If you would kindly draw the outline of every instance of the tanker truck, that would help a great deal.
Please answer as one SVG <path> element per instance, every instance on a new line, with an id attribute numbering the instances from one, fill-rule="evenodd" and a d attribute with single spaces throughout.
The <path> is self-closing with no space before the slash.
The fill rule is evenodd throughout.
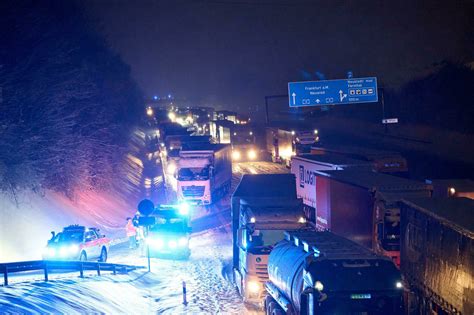
<path id="1" fill-rule="evenodd" d="M 269 280 L 266 284 L 267 295 L 264 301 L 265 314 L 372 314 L 394 315 L 404 313 L 402 300 L 403 286 L 400 273 L 393 262 L 388 258 L 377 255 L 360 245 L 328 231 L 321 232 L 313 231 L 294 231 L 285 233 L 285 239 L 277 244 L 269 255 L 268 264 L 268 270 Z"/>

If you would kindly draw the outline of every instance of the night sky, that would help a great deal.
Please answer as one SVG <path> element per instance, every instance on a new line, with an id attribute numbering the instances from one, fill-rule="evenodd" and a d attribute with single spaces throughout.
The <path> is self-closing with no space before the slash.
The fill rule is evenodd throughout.
<path id="1" fill-rule="evenodd" d="M 474 61 L 474 1 L 300 1 L 296 0 L 264 1 L 239 0 L 227 1 L 134 1 L 88 0 L 83 2 L 90 16 L 101 24 L 111 46 L 118 51 L 130 66 L 133 74 L 146 96 L 171 94 L 212 105 L 240 110 L 262 103 L 265 95 L 286 93 L 287 82 L 316 78 L 315 72 L 324 73 L 326 79 L 344 78 L 348 70 L 353 71 L 355 77 L 376 75 L 386 87 L 398 87 L 405 82 L 430 71 L 434 63 L 446 60 L 465 62 Z"/>

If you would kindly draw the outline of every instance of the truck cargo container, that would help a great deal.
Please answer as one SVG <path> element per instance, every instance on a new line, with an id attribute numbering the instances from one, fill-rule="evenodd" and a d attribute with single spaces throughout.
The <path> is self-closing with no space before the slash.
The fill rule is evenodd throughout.
<path id="1" fill-rule="evenodd" d="M 314 214 L 310 216 L 315 219 L 314 223 L 317 230 L 330 230 L 374 250 L 376 253 L 390 256 L 399 266 L 400 210 L 397 202 L 406 197 L 431 197 L 432 187 L 425 183 L 371 171 L 363 168 L 349 168 L 344 170 L 328 171 L 316 171 L 310 175 L 310 179 L 305 173 L 304 177 L 298 175 L 297 185 L 304 189 L 308 186 L 316 191 Z"/>
<path id="2" fill-rule="evenodd" d="M 340 170 L 355 167 L 369 169 L 371 168 L 371 163 L 366 161 L 358 160 L 339 155 L 329 154 L 320 155 L 310 154 L 304 154 L 292 157 L 291 171 L 300 181 L 296 184 L 297 196 L 303 200 L 304 208 L 306 215 L 312 222 L 316 222 L 315 214 L 316 204 L 316 179 L 315 174 L 317 171 Z"/>
<path id="3" fill-rule="evenodd" d="M 179 201 L 186 201 L 195 204 L 209 205 L 226 194 L 230 190 L 232 175 L 231 149 L 229 145 L 219 144 L 201 144 L 192 143 L 190 144 L 185 144 L 179 153 L 179 157 L 177 173 L 177 195 Z"/>
<path id="4" fill-rule="evenodd" d="M 434 179 L 432 180 L 425 180 L 425 182 L 433 186 L 433 197 L 466 197 L 474 200 L 474 181 L 469 179 Z"/>
<path id="5" fill-rule="evenodd" d="M 232 203 L 233 261 L 234 280 L 238 290 L 246 302 L 260 302 L 264 295 L 264 283 L 268 280 L 267 271 L 267 262 L 268 256 L 274 244 L 283 239 L 285 230 L 299 229 L 306 227 L 306 223 L 301 206 L 301 201 L 296 198 L 295 179 L 292 174 L 268 174 L 256 175 L 244 174 L 232 197 Z"/>
<path id="6" fill-rule="evenodd" d="M 305 153 L 310 153 L 312 145 L 319 141 L 319 130 L 303 125 L 295 125 L 290 126 L 286 124 L 282 124 L 280 125 L 270 126 L 266 128 L 266 144 L 268 153 L 271 154 L 272 161 L 282 163 L 289 167 L 291 162 L 291 157 L 297 155 Z"/>
<path id="7" fill-rule="evenodd" d="M 275 246 L 269 256 L 268 265 L 269 280 L 266 284 L 268 295 L 264 301 L 265 314 L 324 314 L 329 315 L 338 314 L 367 314 L 394 315 L 403 313 L 402 302 L 403 286 L 400 273 L 392 261 L 386 257 L 377 255 L 360 245 L 330 232 L 304 231 L 294 231 L 285 233 L 285 239 Z"/>
<path id="8" fill-rule="evenodd" d="M 396 174 L 404 176 L 408 173 L 408 164 L 406 159 L 398 152 L 392 151 L 381 150 L 357 146 L 344 145 L 339 146 L 335 145 L 325 145 L 323 146 L 313 146 L 311 149 L 311 154 L 324 155 L 324 154 L 339 155 L 371 162 L 374 170 L 378 172 Z"/>
<path id="9" fill-rule="evenodd" d="M 439 197 L 437 198 L 408 198 L 401 202 L 401 232 L 403 236 L 401 240 L 401 270 L 405 280 L 409 285 L 408 308 L 409 314 L 474 314 L 474 200 L 462 197 L 457 198 Z"/>

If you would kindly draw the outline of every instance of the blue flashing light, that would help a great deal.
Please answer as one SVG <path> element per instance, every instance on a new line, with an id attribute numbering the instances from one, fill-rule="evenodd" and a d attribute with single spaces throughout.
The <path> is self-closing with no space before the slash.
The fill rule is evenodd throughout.
<path id="1" fill-rule="evenodd" d="M 168 94 L 168 98 L 171 99 L 172 97 L 172 95 L 170 94 Z"/>
<path id="2" fill-rule="evenodd" d="M 158 99 L 158 96 L 154 95 L 156 96 L 153 96 L 153 99 L 156 100 Z"/>

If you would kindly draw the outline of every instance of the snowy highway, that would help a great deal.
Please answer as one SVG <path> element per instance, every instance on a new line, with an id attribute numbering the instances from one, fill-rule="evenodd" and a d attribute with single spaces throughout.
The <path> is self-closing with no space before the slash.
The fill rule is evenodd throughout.
<path id="1" fill-rule="evenodd" d="M 189 260 L 151 259 L 151 274 L 144 271 L 137 271 L 127 275 L 105 275 L 99 278 L 92 273 L 83 279 L 78 278 L 77 274 L 61 275 L 46 283 L 39 279 L 33 282 L 16 283 L 8 287 L 0 287 L 0 308 L 6 312 L 37 312 L 41 313 L 55 311 L 64 313 L 87 312 L 124 313 L 133 314 L 137 313 L 192 314 L 200 313 L 247 314 L 257 314 L 261 313 L 255 307 L 244 304 L 231 281 L 232 273 L 231 263 L 232 255 L 232 234 L 230 228 L 230 194 L 205 211 L 200 209 L 201 214 L 192 221 L 193 232 L 190 243 L 191 253 Z M 288 173 L 288 168 L 269 162 L 246 162 L 233 165 L 232 192 L 238 184 L 243 174 L 277 173 Z M 147 266 L 147 259 L 140 250 L 129 249 L 127 242 L 112 247 L 109 254 L 109 262 Z M 187 304 L 183 305 L 183 280 L 187 289 Z"/>

